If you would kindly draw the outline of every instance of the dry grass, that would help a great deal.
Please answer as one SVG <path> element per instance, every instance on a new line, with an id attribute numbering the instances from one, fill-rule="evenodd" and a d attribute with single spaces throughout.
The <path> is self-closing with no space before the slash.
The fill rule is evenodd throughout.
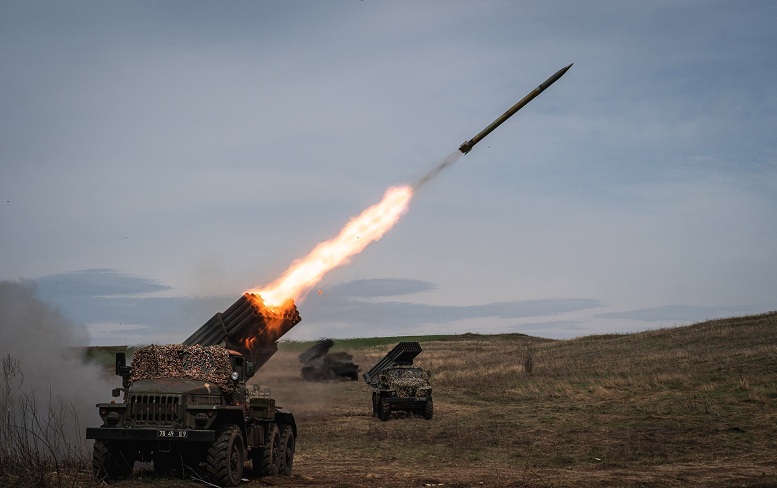
<path id="1" fill-rule="evenodd" d="M 2 360 L 2 370 L 0 374 L 0 486 L 17 487 L 33 486 L 43 487 L 81 486 L 85 479 L 91 485 L 86 440 L 77 434 L 81 429 L 73 406 L 61 397 L 46 396 L 42 398 L 24 388 L 24 376 L 17 359 L 6 355 Z"/>
<path id="2" fill-rule="evenodd" d="M 777 451 L 777 314 L 725 319 L 688 326 L 633 334 L 593 336 L 566 341 L 553 341 L 517 335 L 487 336 L 468 335 L 425 343 L 416 363 L 434 372 L 435 419 L 428 422 L 418 418 L 402 418 L 383 423 L 370 417 L 369 390 L 363 383 L 332 383 L 331 388 L 339 392 L 328 416 L 302 425 L 297 472 L 300 478 L 288 483 L 336 486 L 422 486 L 441 482 L 447 486 L 692 486 L 777 485 L 777 464 L 772 453 Z M 385 346 L 357 351 L 354 361 L 369 367 L 389 349 Z M 302 388 L 291 371 L 285 382 Z M 532 374 L 526 372 L 526 356 L 531 350 Z"/>
<path id="3" fill-rule="evenodd" d="M 297 350 L 282 350 L 258 373 L 257 381 L 270 385 L 275 398 L 297 415 L 300 433 L 293 476 L 246 481 L 246 486 L 416 487 L 431 486 L 463 487 L 684 486 L 777 486 L 777 312 L 758 316 L 724 319 L 683 327 L 632 334 L 591 336 L 567 341 L 555 341 L 518 335 L 485 336 L 467 335 L 425 342 L 416 363 L 432 371 L 436 414 L 432 421 L 405 415 L 383 423 L 371 416 L 370 391 L 364 382 L 311 383 L 300 380 Z M 371 346 L 367 342 L 351 353 L 365 371 L 394 345 Z M 156 486 L 192 486 L 190 481 L 158 480 L 142 475 L 137 479 L 115 484 L 119 487 Z"/>

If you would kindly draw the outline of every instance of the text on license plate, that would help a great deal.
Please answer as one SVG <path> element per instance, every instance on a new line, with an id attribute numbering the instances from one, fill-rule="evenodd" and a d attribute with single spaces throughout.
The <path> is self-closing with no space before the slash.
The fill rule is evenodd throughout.
<path id="1" fill-rule="evenodd" d="M 187 437 L 187 431 L 181 430 L 157 430 L 157 437 L 162 438 L 162 437 L 167 438 L 183 438 Z"/>

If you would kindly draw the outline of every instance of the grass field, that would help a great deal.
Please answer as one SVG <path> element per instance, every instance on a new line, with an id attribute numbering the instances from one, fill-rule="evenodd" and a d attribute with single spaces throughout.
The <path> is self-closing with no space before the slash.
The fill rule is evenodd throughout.
<path id="1" fill-rule="evenodd" d="M 777 313 L 717 320 L 687 326 L 639 333 L 592 336 L 562 341 L 536 338 L 518 334 L 418 337 L 424 350 L 415 363 L 432 371 L 436 416 L 431 420 L 399 414 L 384 423 L 371 416 L 370 390 L 363 381 L 315 383 L 301 381 L 297 355 L 311 343 L 283 343 L 280 350 L 252 381 L 270 386 L 276 401 L 294 412 L 300 429 L 293 476 L 248 480 L 244 486 L 417 487 L 432 486 L 461 487 L 692 486 L 777 486 Z M 336 349 L 349 351 L 364 372 L 382 357 L 400 338 L 336 340 Z M 134 479 L 113 484 L 119 488 L 196 486 L 196 482 L 158 479 L 142 471 Z"/>
<path id="2" fill-rule="evenodd" d="M 319 404 L 301 426 L 297 473 L 288 486 L 305 484 L 336 486 L 685 486 L 777 486 L 777 313 L 759 316 L 725 319 L 682 327 L 632 334 L 593 336 L 565 341 L 554 341 L 518 335 L 482 336 L 468 335 L 422 342 L 424 351 L 415 362 L 434 372 L 435 417 L 431 422 L 418 418 L 394 418 L 384 423 L 371 417 L 369 390 L 363 382 L 328 384 L 329 411 Z M 289 393 L 299 386 L 293 357 L 283 355 L 267 373 L 269 382 L 284 386 L 276 396 L 303 414 L 309 406 Z M 354 360 L 368 368 L 386 352 L 387 346 L 370 346 L 354 351 Z M 530 357 L 531 375 L 525 370 Z"/>

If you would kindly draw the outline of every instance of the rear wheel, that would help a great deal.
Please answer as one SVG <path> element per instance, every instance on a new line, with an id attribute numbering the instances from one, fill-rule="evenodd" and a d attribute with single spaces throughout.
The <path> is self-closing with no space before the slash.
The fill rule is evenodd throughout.
<path id="1" fill-rule="evenodd" d="M 92 462 L 94 475 L 97 480 L 116 480 L 125 479 L 132 475 L 135 459 L 134 453 L 120 443 L 108 441 L 96 440 L 94 444 Z"/>
<path id="2" fill-rule="evenodd" d="M 292 427 L 289 425 L 283 425 L 280 434 L 280 452 L 278 466 L 278 474 L 285 476 L 291 476 L 295 450 L 295 439 Z"/>
<path id="3" fill-rule="evenodd" d="M 278 474 L 278 463 L 280 451 L 280 433 L 276 424 L 272 423 L 268 426 L 264 441 L 264 447 L 253 450 L 252 461 L 254 474 L 261 476 L 269 476 Z"/>
<path id="4" fill-rule="evenodd" d="M 215 441 L 208 450 L 207 463 L 207 470 L 212 482 L 224 486 L 236 486 L 241 482 L 245 460 L 244 453 L 244 446 L 242 436 L 239 428 L 234 425 L 226 425 L 220 432 Z"/>

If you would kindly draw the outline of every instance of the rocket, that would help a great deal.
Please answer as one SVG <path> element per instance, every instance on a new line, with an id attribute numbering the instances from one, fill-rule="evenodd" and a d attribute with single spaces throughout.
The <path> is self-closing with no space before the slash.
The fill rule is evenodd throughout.
<path id="1" fill-rule="evenodd" d="M 468 141 L 463 143 L 459 148 L 460 153 L 466 154 L 481 140 L 532 100 L 565 74 L 572 65 L 571 64 L 559 70 L 522 99 L 514 105 L 478 134 Z"/>

